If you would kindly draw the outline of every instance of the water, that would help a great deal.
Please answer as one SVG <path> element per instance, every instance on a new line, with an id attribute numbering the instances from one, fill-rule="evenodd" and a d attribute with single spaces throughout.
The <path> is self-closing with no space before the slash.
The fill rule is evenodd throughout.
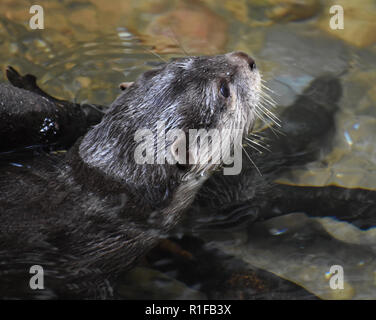
<path id="1" fill-rule="evenodd" d="M 9 64 L 22 72 L 37 75 L 39 85 L 52 95 L 63 99 L 109 105 L 119 93 L 118 85 L 124 81 L 131 81 L 144 71 L 169 58 L 189 54 L 214 54 L 238 50 L 245 51 L 254 57 L 280 108 L 291 104 L 312 79 L 325 73 L 333 73 L 341 79 L 344 90 L 336 120 L 336 131 L 333 148 L 317 160 L 278 177 L 278 181 L 289 185 L 312 186 L 336 185 L 344 187 L 376 190 L 376 85 L 376 64 L 375 23 L 376 3 L 371 0 L 357 2 L 345 0 L 340 1 L 345 10 L 345 30 L 329 29 L 329 9 L 331 1 L 308 0 L 304 1 L 224 1 L 220 3 L 209 0 L 199 2 L 167 0 L 153 1 L 90 0 L 82 1 L 44 1 L 45 30 L 31 30 L 28 26 L 30 2 L 25 0 L 2 0 L 0 4 L 0 64 L 2 71 Z M 125 281 L 119 283 L 120 297 L 154 297 L 156 292 L 167 298 L 209 298 L 213 297 L 248 298 L 310 298 L 315 297 L 339 299 L 346 298 L 375 299 L 376 295 L 375 229 L 362 230 L 353 225 L 336 220 L 332 212 L 323 212 L 324 218 L 308 217 L 304 211 L 254 223 L 251 227 L 207 232 L 191 232 L 188 227 L 175 234 L 173 239 L 180 247 L 175 256 L 160 250 L 151 254 L 149 266 L 126 276 Z M 330 290 L 328 271 L 332 264 L 342 264 L 345 274 L 345 290 Z M 208 272 L 214 266 L 204 262 L 207 255 L 227 266 L 226 272 Z M 201 265 L 191 269 L 191 273 L 184 271 L 190 260 L 180 256 L 181 252 L 189 252 Z M 6 81 L 2 72 L 0 80 Z"/>

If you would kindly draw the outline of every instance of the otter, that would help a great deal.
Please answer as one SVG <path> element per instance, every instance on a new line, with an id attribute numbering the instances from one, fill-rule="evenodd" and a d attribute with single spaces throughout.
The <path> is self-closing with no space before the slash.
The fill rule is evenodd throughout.
<path id="1" fill-rule="evenodd" d="M 317 158 L 324 150 L 330 148 L 335 126 L 334 117 L 339 108 L 337 103 L 341 96 L 342 87 L 339 80 L 333 75 L 324 75 L 315 79 L 298 98 L 293 105 L 286 108 L 278 115 L 282 123 L 276 135 L 270 127 L 256 135 L 252 134 L 246 139 L 257 139 L 244 148 L 252 156 L 253 164 L 244 156 L 242 174 L 235 176 L 223 176 L 222 172 L 214 172 L 200 189 L 184 217 L 190 217 L 190 221 L 184 222 L 178 232 L 182 232 L 182 228 L 190 230 L 190 225 L 197 232 L 206 234 L 212 228 L 224 230 L 235 227 L 248 227 L 253 221 L 293 212 L 302 211 L 314 216 L 322 216 L 329 212 L 342 220 L 348 221 L 362 228 L 367 228 L 375 225 L 373 214 L 375 203 L 374 192 L 370 190 L 350 189 L 332 186 L 324 187 L 314 187 L 292 186 L 275 183 L 274 180 L 282 173 L 297 165 L 302 165 Z M 3 86 L 18 94 L 2 96 L 3 105 L 15 105 L 24 100 L 23 93 L 19 88 L 29 91 L 34 102 L 29 105 L 23 103 L 21 107 L 31 110 L 41 98 L 47 99 L 53 108 L 59 108 L 58 99 L 53 98 L 36 85 L 36 78 L 31 75 L 22 76 L 9 66 L 7 72 L 8 79 L 17 88 L 0 84 L 1 91 Z M 30 280 L 19 276 L 25 276 L 25 271 L 29 266 L 25 264 L 24 269 L 20 267 L 4 277 L 0 291 L 1 297 L 32 297 L 47 298 L 67 296 L 67 290 L 62 287 L 59 293 L 50 289 L 52 280 L 55 286 L 59 285 L 53 276 L 49 276 L 49 287 L 37 295 L 24 285 Z M 97 268 L 85 276 L 77 277 L 69 292 L 82 292 L 76 297 L 107 297 L 106 291 L 112 291 L 101 270 Z M 94 112 L 94 125 L 104 114 L 97 111 L 107 107 L 89 105 L 89 109 L 85 109 L 85 105 L 73 104 L 64 100 L 64 106 L 59 109 L 59 113 L 69 113 L 69 106 L 75 105 L 78 111 L 82 107 L 85 117 L 88 112 L 90 123 L 90 112 Z M 47 145 L 47 150 L 53 150 L 59 147 L 58 140 L 40 141 L 41 137 L 35 134 L 31 143 Z M 48 159 L 53 166 L 63 159 L 53 159 L 51 155 L 37 161 L 45 173 Z M 75 132 L 66 131 L 69 127 L 61 126 L 60 137 L 79 134 Z M 89 295 L 85 288 L 103 288 L 101 294 Z M 43 122 L 33 122 L 29 130 L 38 133 Z M 209 263 L 225 272 L 223 263 L 215 259 Z M 64 201 L 64 193 L 58 193 L 52 204 Z M 11 158 L 20 162 L 20 154 L 7 154 L 8 164 Z M 126 82 L 120 85 L 121 89 L 126 90 L 134 83 Z M 34 168 L 36 161 L 30 161 L 24 164 Z M 12 130 L 19 128 L 19 123 L 15 120 Z M 266 142 L 268 151 L 259 152 Z M 209 273 L 204 280 L 212 279 L 213 275 Z M 22 179 L 21 167 L 16 169 Z M 0 159 L 4 160 L 5 153 L 1 153 Z M 83 118 L 78 117 L 71 120 L 78 121 Z M 256 165 L 263 176 L 255 170 Z M 255 153 L 254 147 L 261 149 Z M 89 129 L 82 126 L 82 131 Z M 28 176 L 30 169 L 25 171 Z M 66 254 L 70 253 L 67 246 Z"/>
<path id="2" fill-rule="evenodd" d="M 21 76 L 14 68 L 9 66 L 6 70 L 6 74 L 8 79 L 12 85 L 6 84 L 0 84 L 0 138 L 0 153 L 8 152 L 20 149 L 42 147 L 49 150 L 69 147 L 81 136 L 86 133 L 87 129 L 101 121 L 105 107 L 103 106 L 91 104 L 79 104 L 55 98 L 45 92 L 37 85 L 35 76 L 28 74 Z"/>
<path id="3" fill-rule="evenodd" d="M 250 136 L 245 140 L 248 144 L 245 150 L 253 158 L 253 163 L 249 162 L 244 154 L 242 174 L 234 176 L 227 176 L 216 172 L 204 184 L 190 209 L 189 217 L 193 220 L 189 223 L 195 229 L 196 221 L 206 215 L 209 226 L 218 228 L 237 224 L 244 225 L 245 221 L 252 222 L 304 209 L 308 214 L 319 215 L 319 210 L 312 211 L 316 204 L 314 199 L 323 198 L 322 205 L 328 207 L 333 207 L 334 201 L 329 204 L 330 193 L 324 187 L 310 188 L 308 193 L 303 187 L 286 186 L 275 182 L 280 176 L 295 167 L 299 167 L 317 159 L 331 149 L 334 135 L 336 131 L 335 116 L 340 109 L 338 103 L 342 95 L 342 86 L 338 78 L 330 74 L 325 74 L 313 80 L 297 98 L 293 104 L 283 109 L 278 115 L 280 122 L 277 132 L 271 127 Z M 337 218 L 349 217 L 347 210 Z M 345 195 L 349 192 L 346 188 L 340 188 Z M 359 206 L 364 205 L 359 197 L 357 201 Z M 320 214 L 325 214 L 327 210 L 323 210 Z M 333 198 L 339 197 L 333 193 Z"/>
<path id="4" fill-rule="evenodd" d="M 0 175 L 0 284 L 1 296 L 5 298 L 25 297 L 34 298 L 68 298 L 75 297 L 106 298 L 112 295 L 111 283 L 120 272 L 130 268 L 180 221 L 184 212 L 192 202 L 199 188 L 219 165 L 205 165 L 186 163 L 177 150 L 192 145 L 182 143 L 189 129 L 215 129 L 235 135 L 245 136 L 255 122 L 258 108 L 261 98 L 261 77 L 253 59 L 243 52 L 234 52 L 223 55 L 191 57 L 176 59 L 158 68 L 144 73 L 135 82 L 128 86 L 112 104 L 99 123 L 92 128 L 70 148 L 66 155 L 56 154 L 47 154 L 29 159 L 15 165 L 3 165 Z M 166 122 L 166 133 L 178 128 L 184 135 L 168 141 L 164 154 L 176 162 L 170 163 L 137 163 L 135 157 L 137 146 L 135 136 L 140 129 L 147 128 L 156 133 L 157 122 Z M 45 290 L 30 290 L 30 267 L 35 265 L 43 266 Z M 7 109 L 0 112 L 9 114 L 13 110 Z M 158 149 L 153 143 L 151 149 Z M 5 88 L 6 92 L 14 89 Z"/>

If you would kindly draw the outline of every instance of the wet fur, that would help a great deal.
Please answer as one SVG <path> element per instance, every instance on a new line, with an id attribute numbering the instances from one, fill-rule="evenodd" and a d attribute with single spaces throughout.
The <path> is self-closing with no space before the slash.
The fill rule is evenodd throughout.
<path id="1" fill-rule="evenodd" d="M 174 61 L 161 68 L 146 73 L 116 99 L 100 123 L 92 129 L 70 149 L 66 156 L 46 155 L 22 162 L 22 166 L 6 165 L 0 169 L 0 284 L 0 296 L 7 298 L 21 297 L 44 298 L 86 297 L 103 298 L 111 296 L 112 290 L 110 283 L 119 273 L 131 267 L 162 237 L 179 221 L 184 210 L 191 204 L 197 191 L 210 174 L 209 167 L 205 172 L 198 174 L 190 167 L 183 167 L 176 165 L 138 165 L 134 163 L 133 156 L 136 145 L 133 139 L 135 130 L 143 127 L 155 129 L 157 120 L 165 120 L 169 129 L 212 128 L 229 127 L 246 133 L 254 118 L 252 107 L 257 103 L 260 79 L 257 71 L 251 72 L 246 62 L 229 54 L 215 57 L 192 57 Z M 33 291 L 28 288 L 29 267 L 36 264 L 45 268 L 45 291 Z M 237 102 L 220 96 L 219 85 L 222 78 L 227 80 Z"/>

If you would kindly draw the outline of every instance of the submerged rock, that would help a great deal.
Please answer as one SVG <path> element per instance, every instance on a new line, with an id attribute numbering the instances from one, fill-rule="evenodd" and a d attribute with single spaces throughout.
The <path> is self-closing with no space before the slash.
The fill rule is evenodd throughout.
<path id="1" fill-rule="evenodd" d="M 270 0 L 270 3 L 273 5 L 272 8 L 267 11 L 267 15 L 271 20 L 278 21 L 299 21 L 311 18 L 317 15 L 320 11 L 321 4 L 319 0 L 303 0 L 305 1 L 297 0 Z"/>
<path id="2" fill-rule="evenodd" d="M 190 252 L 189 258 L 173 252 L 164 250 L 159 246 L 150 252 L 147 257 L 148 262 L 156 269 L 186 284 L 191 288 L 194 288 L 205 294 L 208 299 L 266 300 L 273 299 L 316 299 L 316 296 L 308 292 L 300 286 L 283 279 L 267 271 L 259 269 L 244 262 L 241 258 L 226 254 L 213 245 L 191 235 L 186 235 L 182 237 L 171 237 L 169 241 L 180 247 L 185 252 Z"/>
<path id="3" fill-rule="evenodd" d="M 318 23 L 319 27 L 333 36 L 343 40 L 352 45 L 359 47 L 367 47 L 376 43 L 376 24 L 375 15 L 376 5 L 373 0 L 363 0 L 360 2 L 349 0 L 345 0 L 337 1 L 332 0 L 328 1 L 325 1 L 325 6 L 323 10 L 324 13 Z M 333 5 L 341 5 L 344 12 L 344 29 L 332 29 L 329 22 L 333 16 L 328 12 Z"/>
<path id="4" fill-rule="evenodd" d="M 243 244 L 231 245 L 230 237 L 225 241 L 214 243 L 217 247 L 244 260 L 253 266 L 267 270 L 296 283 L 323 299 L 376 299 L 376 286 L 374 280 L 374 271 L 376 267 L 375 248 L 376 239 L 374 231 L 362 231 L 344 222 L 340 222 L 329 218 L 308 218 L 304 213 L 293 213 L 284 216 L 257 223 L 245 231 Z M 330 268 L 334 265 L 339 265 L 343 267 L 344 273 L 344 289 L 331 289 L 330 284 Z M 239 234 L 234 234 L 233 241 L 239 238 Z"/>
<path id="5" fill-rule="evenodd" d="M 116 290 L 116 297 L 123 299 L 148 299 L 153 300 L 157 299 L 162 300 L 174 299 L 179 300 L 201 300 L 206 299 L 206 296 L 202 293 L 188 287 L 183 283 L 168 276 L 159 271 L 143 267 L 136 267 L 124 275 L 118 280 L 118 284 Z"/>
<path id="6" fill-rule="evenodd" d="M 227 42 L 227 38 L 228 28 L 226 20 L 212 11 L 202 3 L 194 1 L 195 2 L 182 2 L 175 7 L 156 16 L 152 20 L 146 27 L 145 30 L 140 30 L 145 34 L 141 36 L 146 42 L 146 44 L 153 46 L 157 52 L 180 52 L 184 53 L 185 49 L 189 54 L 198 53 L 204 53 L 209 54 L 223 51 Z M 135 26 L 130 26 L 130 30 L 135 30 Z M 140 34 L 139 27 L 136 33 Z"/>

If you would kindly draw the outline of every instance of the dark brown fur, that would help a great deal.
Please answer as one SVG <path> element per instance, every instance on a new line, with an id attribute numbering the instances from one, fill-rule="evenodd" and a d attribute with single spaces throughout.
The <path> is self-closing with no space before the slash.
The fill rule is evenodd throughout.
<path id="1" fill-rule="evenodd" d="M 47 155 L 11 165 L 2 166 L 0 173 L 0 289 L 0 296 L 7 298 L 28 296 L 33 298 L 80 297 L 104 298 L 111 295 L 111 281 L 121 272 L 129 268 L 179 221 L 183 212 L 193 200 L 198 189 L 209 176 L 210 168 L 197 175 L 191 167 L 168 164 L 136 164 L 133 157 L 135 146 L 134 135 L 136 130 L 145 127 L 154 130 L 157 121 L 166 120 L 169 129 L 178 128 L 183 130 L 219 128 L 229 125 L 246 133 L 255 118 L 253 108 L 258 101 L 260 79 L 256 69 L 249 67 L 247 55 L 228 54 L 214 57 L 190 57 L 173 61 L 158 69 L 146 73 L 116 99 L 100 123 L 92 129 L 64 156 Z M 13 94 L 17 91 L 31 109 L 35 109 L 34 101 L 45 101 L 47 113 L 59 103 L 39 93 L 4 86 L 2 92 Z M 41 265 L 45 271 L 45 291 L 33 291 L 28 287 L 29 269 L 33 265 Z M 225 81 L 231 93 L 230 97 L 224 97 L 220 89 Z M 23 112 L 18 100 L 14 100 L 18 108 L 16 114 Z M 0 110 L 3 117 L 10 109 L 8 104 L 7 110 Z M 73 124 L 81 127 L 82 123 L 77 121 Z M 6 97 L 7 101 L 12 101 L 12 97 Z M 39 94 L 37 100 L 32 94 Z"/>

